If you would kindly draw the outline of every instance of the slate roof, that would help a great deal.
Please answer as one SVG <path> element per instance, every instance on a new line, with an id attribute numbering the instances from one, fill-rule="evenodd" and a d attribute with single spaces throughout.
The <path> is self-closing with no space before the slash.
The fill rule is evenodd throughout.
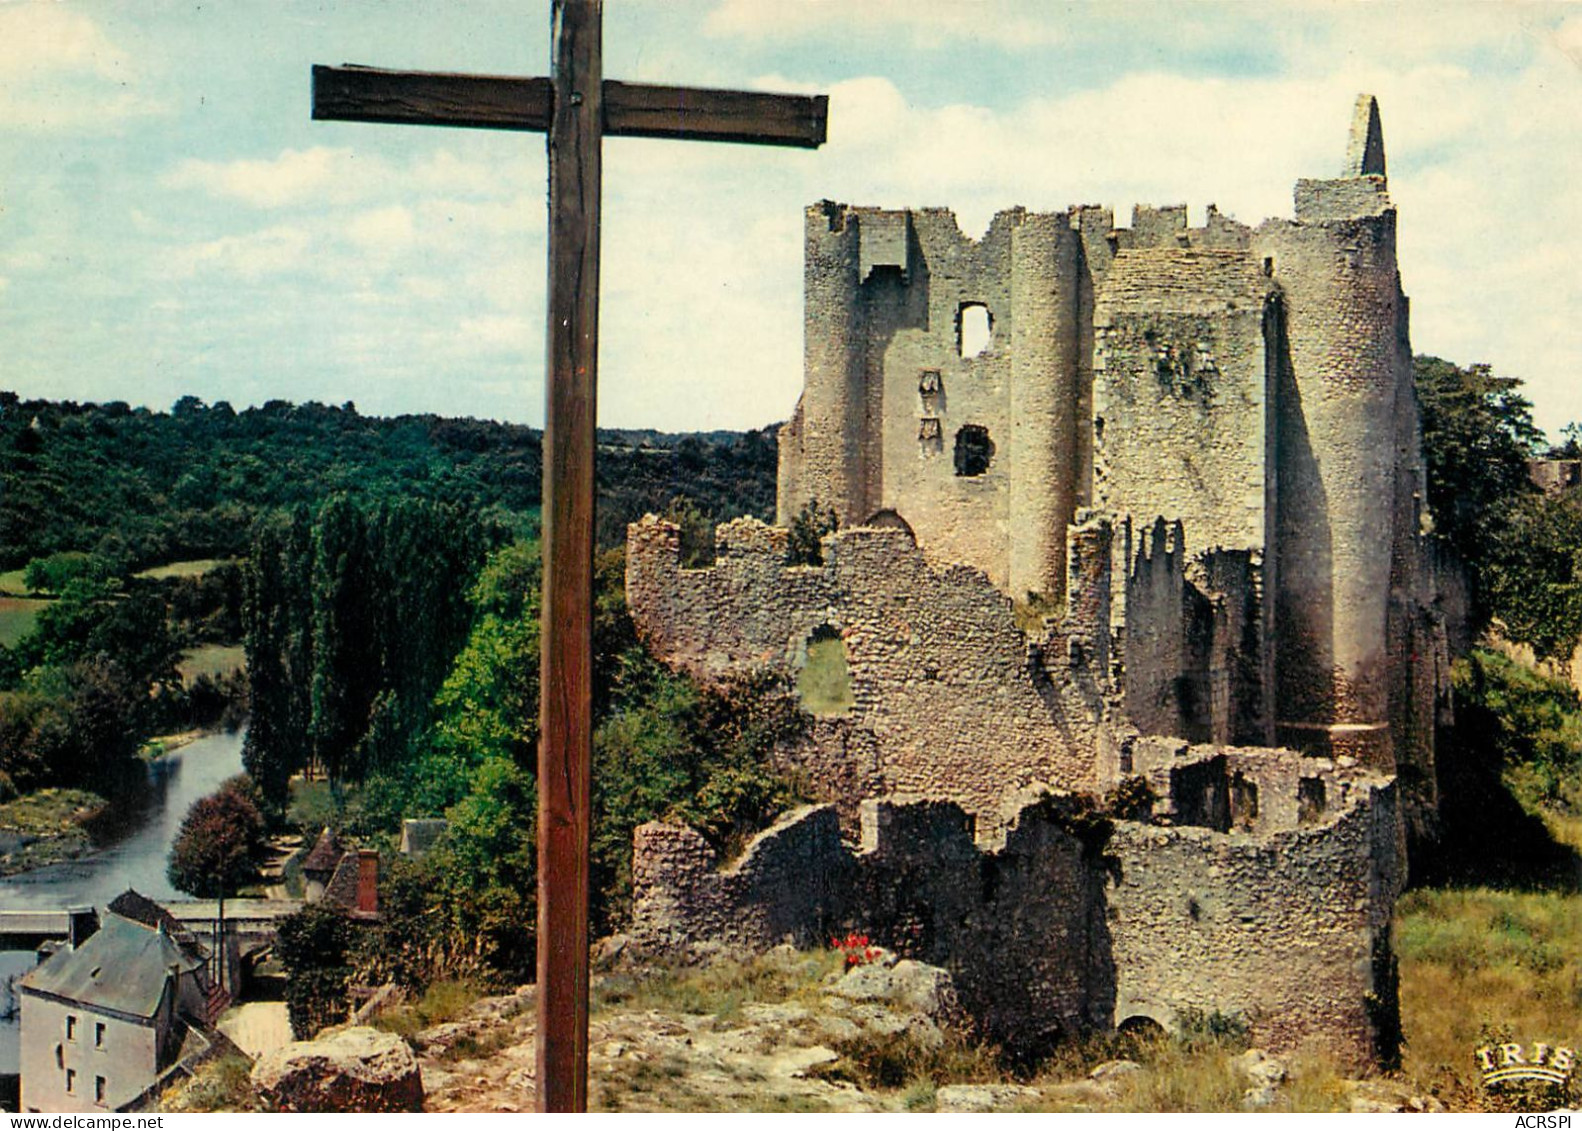
<path id="1" fill-rule="evenodd" d="M 168 933 L 175 935 L 183 930 L 180 922 L 158 903 L 129 888 L 107 905 L 107 911 L 150 927 L 164 926 Z"/>
<path id="2" fill-rule="evenodd" d="M 325 887 L 323 898 L 326 902 L 333 903 L 350 910 L 355 910 L 358 905 L 359 883 L 359 858 L 356 852 L 347 852 L 341 858 Z"/>
<path id="3" fill-rule="evenodd" d="M 108 912 L 99 930 L 74 950 L 62 950 L 26 974 L 20 983 L 20 988 L 76 1001 L 89 1008 L 96 1007 L 141 1017 L 152 1017 L 158 1009 L 170 972 L 188 973 L 202 965 L 202 961 L 160 930 Z"/>
<path id="4" fill-rule="evenodd" d="M 408 818 L 403 820 L 399 852 L 405 855 L 420 857 L 425 854 L 448 828 L 448 820 L 444 818 Z"/>
<path id="5" fill-rule="evenodd" d="M 301 867 L 302 872 L 306 874 L 318 873 L 327 876 L 334 872 L 344 852 L 334 834 L 329 828 L 325 827 Z"/>

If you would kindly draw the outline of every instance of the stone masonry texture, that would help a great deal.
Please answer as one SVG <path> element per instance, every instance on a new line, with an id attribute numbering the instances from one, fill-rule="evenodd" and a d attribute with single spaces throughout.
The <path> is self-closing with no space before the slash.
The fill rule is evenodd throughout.
<path id="1" fill-rule="evenodd" d="M 976 1023 L 1009 1046 L 1037 1050 L 1062 1036 L 1147 1018 L 1169 1028 L 1214 1012 L 1241 1017 L 1268 1048 L 1321 1041 L 1360 1061 L 1389 1056 L 1395 993 L 1388 923 L 1405 874 L 1406 831 L 1433 823 L 1435 725 L 1445 720 L 1448 658 L 1463 600 L 1426 541 L 1421 440 L 1378 104 L 1360 97 L 1341 177 L 1298 182 L 1293 216 L 1249 228 L 1209 207 L 1203 227 L 1189 227 L 1185 206 L 1138 207 L 1125 227 L 1104 207 L 1001 212 L 980 240 L 968 239 L 945 209 L 887 210 L 823 202 L 806 211 L 805 392 L 780 434 L 779 526 L 743 519 L 719 527 L 712 566 L 682 569 L 677 528 L 650 516 L 629 530 L 627 594 L 637 628 L 658 656 L 708 682 L 764 669 L 796 676 L 835 641 L 850 706 L 819 706 L 802 746 L 781 753 L 827 804 L 788 816 L 723 868 L 695 831 L 655 823 L 637 830 L 635 935 L 652 953 L 685 954 L 714 941 L 759 948 L 859 928 L 907 955 L 948 966 Z M 788 565 L 787 523 L 814 503 L 839 517 L 818 565 Z"/>

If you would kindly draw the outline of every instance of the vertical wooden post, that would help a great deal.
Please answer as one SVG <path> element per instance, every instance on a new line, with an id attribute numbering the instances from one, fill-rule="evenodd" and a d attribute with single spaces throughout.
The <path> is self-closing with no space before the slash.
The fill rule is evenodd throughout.
<path id="1" fill-rule="evenodd" d="M 541 734 L 539 746 L 537 1092 L 540 1111 L 586 1111 L 587 1099 L 588 928 L 593 572 L 599 230 L 602 124 L 601 0 L 553 0 L 553 118 L 548 136 L 549 184 L 548 310 L 543 499 L 543 596 L 541 622 Z"/>

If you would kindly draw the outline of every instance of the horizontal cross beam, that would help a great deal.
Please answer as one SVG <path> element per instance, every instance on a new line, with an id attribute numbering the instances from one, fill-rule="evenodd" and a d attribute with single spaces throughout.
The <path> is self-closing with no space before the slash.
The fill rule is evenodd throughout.
<path id="1" fill-rule="evenodd" d="M 550 79 L 385 70 L 366 66 L 313 66 L 313 119 L 429 125 L 546 132 L 553 116 L 553 94 Z M 603 82 L 603 134 L 617 136 L 744 142 L 816 149 L 826 140 L 828 97 L 823 95 L 809 96 L 622 83 L 608 79 Z"/>

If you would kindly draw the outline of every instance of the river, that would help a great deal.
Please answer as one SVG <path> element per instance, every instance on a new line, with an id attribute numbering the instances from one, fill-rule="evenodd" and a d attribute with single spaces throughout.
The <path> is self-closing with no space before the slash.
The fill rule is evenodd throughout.
<path id="1" fill-rule="evenodd" d="M 166 861 L 170 846 L 192 801 L 213 792 L 222 781 L 240 772 L 244 732 L 203 736 L 150 766 L 147 790 L 133 800 L 110 798 L 118 819 L 100 847 L 83 858 L 0 879 L 0 909 L 59 909 L 89 903 L 101 909 L 129 886 L 156 900 L 183 898 L 166 879 Z M 0 1073 L 16 1073 L 19 1049 L 15 1017 L 0 1019 Z M 0 951 L 0 980 L 29 969 L 36 959 L 32 952 Z M 9 995 L 0 990 L 0 1000 Z"/>

